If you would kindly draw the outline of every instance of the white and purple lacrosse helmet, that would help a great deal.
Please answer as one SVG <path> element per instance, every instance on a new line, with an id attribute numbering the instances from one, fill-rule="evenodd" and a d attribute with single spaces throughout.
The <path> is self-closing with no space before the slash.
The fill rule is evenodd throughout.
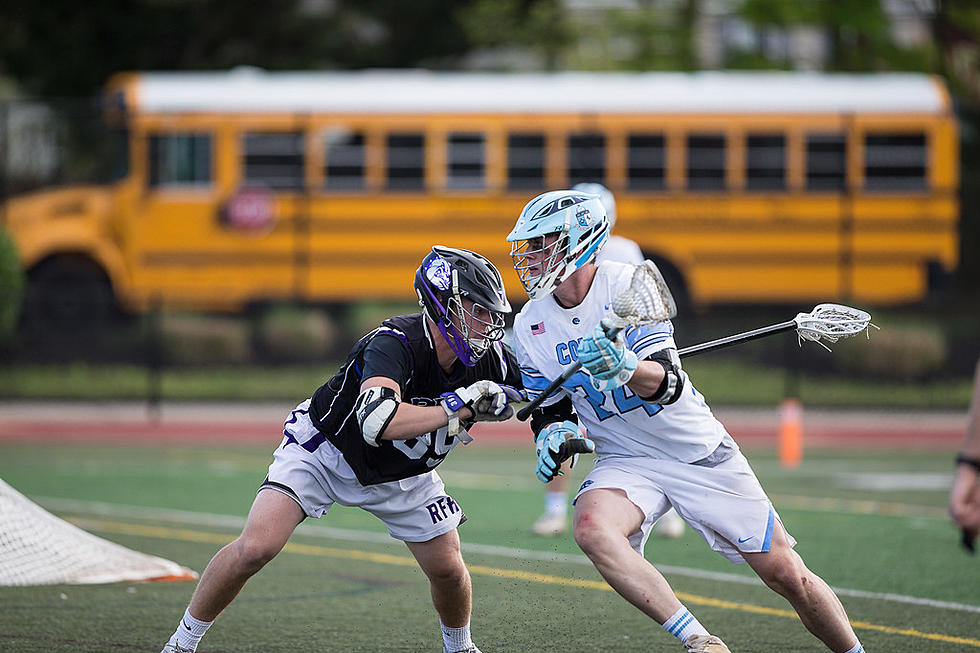
<path id="1" fill-rule="evenodd" d="M 609 236 L 610 227 L 606 211 L 598 195 L 575 190 L 548 191 L 531 200 L 523 209 L 514 228 L 506 239 L 512 243 L 511 252 L 515 269 L 530 299 L 536 300 L 549 294 L 575 271 L 595 259 L 596 255 Z M 556 241 L 544 249 L 541 238 L 549 234 L 559 234 Z"/>
<path id="2" fill-rule="evenodd" d="M 511 312 L 500 273 L 488 259 L 472 251 L 436 245 L 423 260 L 415 275 L 414 287 L 425 315 L 432 320 L 455 354 L 464 365 L 473 366 L 493 344 L 503 338 L 505 315 Z M 466 307 L 461 300 L 465 297 L 489 314 L 489 320 L 482 318 Z M 453 321 L 453 315 L 457 318 L 458 326 Z"/>

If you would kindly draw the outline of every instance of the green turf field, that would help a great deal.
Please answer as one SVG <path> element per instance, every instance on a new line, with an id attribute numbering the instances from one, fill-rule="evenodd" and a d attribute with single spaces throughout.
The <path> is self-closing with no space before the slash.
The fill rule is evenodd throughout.
<path id="1" fill-rule="evenodd" d="M 980 651 L 980 560 L 961 550 L 944 511 L 952 468 L 950 451 L 809 451 L 800 469 L 783 470 L 770 451 L 748 449 L 748 454 L 809 566 L 837 589 L 866 648 L 870 652 Z M 542 508 L 542 490 L 533 475 L 530 450 L 476 445 L 458 448 L 439 471 L 470 519 L 460 530 L 474 585 L 473 638 L 484 651 L 679 651 L 679 644 L 606 587 L 569 537 L 549 541 L 529 535 L 529 526 Z M 380 523 L 361 511 L 335 507 L 326 518 L 300 527 L 287 549 L 254 579 L 203 640 L 200 653 L 322 651 L 440 651 L 438 621 L 429 601 L 427 584 L 403 545 L 387 538 Z M 219 547 L 236 536 L 274 448 L 135 445 L 53 445 L 0 443 L 0 477 L 45 507 L 103 537 L 143 552 L 164 556 L 200 571 Z M 0 651 L 158 651 L 172 632 L 193 590 L 193 583 L 166 583 L 0 588 Z M 748 567 L 733 565 L 712 552 L 690 529 L 681 540 L 650 539 L 646 556 L 661 567 L 684 602 L 709 629 L 723 637 L 735 653 L 817 651 L 826 650 L 808 634 L 782 599 L 754 582 Z"/>

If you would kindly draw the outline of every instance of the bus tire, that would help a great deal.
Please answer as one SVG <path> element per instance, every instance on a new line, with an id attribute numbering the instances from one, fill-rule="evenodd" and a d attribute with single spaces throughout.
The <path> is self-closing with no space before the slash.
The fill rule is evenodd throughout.
<path id="1" fill-rule="evenodd" d="M 679 315 L 689 314 L 691 310 L 691 306 L 690 297 L 684 277 L 678 268 L 668 260 L 660 256 L 644 252 L 644 256 L 655 263 L 660 271 L 675 301 Z"/>
<path id="2" fill-rule="evenodd" d="M 114 294 L 108 277 L 102 268 L 92 260 L 82 255 L 64 255 L 44 260 L 29 271 L 23 314 L 28 329 L 67 331 L 75 332 L 95 330 L 106 325 L 118 312 Z"/>

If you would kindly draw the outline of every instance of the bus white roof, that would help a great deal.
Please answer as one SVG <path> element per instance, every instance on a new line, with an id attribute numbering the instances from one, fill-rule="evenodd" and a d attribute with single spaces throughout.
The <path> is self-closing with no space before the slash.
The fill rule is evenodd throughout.
<path id="1" fill-rule="evenodd" d="M 948 113 L 950 104 L 943 85 L 935 78 L 924 74 L 894 73 L 865 75 L 783 72 L 622 73 L 618 72 L 505 73 L 433 72 L 420 70 L 343 72 L 266 72 L 252 67 L 224 72 L 146 73 L 137 75 L 128 100 L 135 101 L 141 112 L 158 113 L 393 113 L 706 113 Z"/>

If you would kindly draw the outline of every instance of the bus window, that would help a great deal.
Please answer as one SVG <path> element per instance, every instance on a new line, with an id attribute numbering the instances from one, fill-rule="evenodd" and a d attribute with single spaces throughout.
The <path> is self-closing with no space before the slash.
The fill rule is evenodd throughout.
<path id="1" fill-rule="evenodd" d="M 448 179 L 447 184 L 449 189 L 483 189 L 485 185 L 485 177 L 484 170 L 485 154 L 484 135 L 477 133 L 450 133 L 447 142 Z"/>
<path id="2" fill-rule="evenodd" d="M 328 131 L 325 137 L 325 186 L 328 191 L 359 191 L 365 189 L 365 138 L 363 133 L 340 129 Z"/>
<path id="3" fill-rule="evenodd" d="M 245 134 L 243 166 L 245 183 L 259 185 L 274 189 L 288 190 L 304 188 L 304 140 L 302 132 L 255 132 Z"/>
<path id="4" fill-rule="evenodd" d="M 393 133 L 387 135 L 386 147 L 387 155 L 387 189 L 392 190 L 424 190 L 425 170 L 424 134 L 418 133 Z"/>
<path id="5" fill-rule="evenodd" d="M 629 134 L 628 139 L 628 187 L 633 190 L 662 190 L 665 186 L 665 137 L 661 134 Z"/>
<path id="6" fill-rule="evenodd" d="M 605 135 L 596 133 L 583 133 L 568 135 L 568 183 L 569 187 L 581 182 L 590 182 L 605 183 Z"/>
<path id="7" fill-rule="evenodd" d="M 806 190 L 811 191 L 841 191 L 845 190 L 846 170 L 846 137 L 842 134 L 808 134 L 806 141 Z"/>
<path id="8" fill-rule="evenodd" d="M 916 189 L 925 189 L 927 152 L 925 135 L 921 133 L 915 134 L 898 134 L 878 133 L 865 136 L 864 159 L 865 190 L 890 191 Z"/>
<path id="9" fill-rule="evenodd" d="M 724 190 L 726 186 L 725 174 L 726 170 L 726 143 L 724 134 L 696 134 L 687 136 L 687 189 L 692 190 Z"/>
<path id="10" fill-rule="evenodd" d="M 508 188 L 512 190 L 539 189 L 544 186 L 545 151 L 545 138 L 543 134 L 524 133 L 524 134 L 513 133 L 508 135 Z"/>
<path id="11" fill-rule="evenodd" d="M 773 134 L 748 134 L 746 141 L 746 190 L 786 190 L 785 136 Z"/>
<path id="12" fill-rule="evenodd" d="M 148 183 L 149 187 L 206 186 L 211 184 L 213 178 L 212 167 L 212 139 L 209 133 L 169 133 L 163 135 L 155 134 L 149 135 L 148 164 L 149 176 Z"/>

